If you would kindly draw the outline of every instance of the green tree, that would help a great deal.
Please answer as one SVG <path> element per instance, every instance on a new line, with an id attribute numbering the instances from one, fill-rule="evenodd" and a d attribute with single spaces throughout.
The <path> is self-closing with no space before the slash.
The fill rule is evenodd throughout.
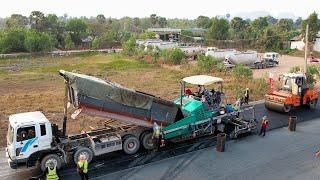
<path id="1" fill-rule="evenodd" d="M 75 45 L 80 45 L 81 43 L 81 38 L 85 37 L 85 36 L 87 32 L 87 27 L 88 29 L 87 23 L 80 19 L 74 18 L 76 19 L 71 19 L 66 25 L 66 29 L 69 33 Z"/>
<path id="2" fill-rule="evenodd" d="M 277 24 L 278 27 L 281 32 L 287 32 L 293 30 L 294 24 L 293 20 L 291 19 L 280 19 Z"/>
<path id="3" fill-rule="evenodd" d="M 268 50 L 277 51 L 281 49 L 282 49 L 282 42 L 281 38 L 280 33 L 277 32 L 275 28 L 271 26 L 266 29 L 264 35 L 264 41 L 263 43 L 264 49 Z"/>
<path id="4" fill-rule="evenodd" d="M 252 22 L 251 26 L 252 26 L 254 31 L 257 32 L 258 37 L 259 36 L 263 35 L 264 30 L 267 28 L 269 24 L 268 23 L 268 18 L 266 17 L 260 17 L 256 19 Z"/>
<path id="5" fill-rule="evenodd" d="M 212 24 L 212 22 L 209 17 L 200 15 L 196 20 L 196 24 L 198 28 L 202 28 L 206 29 L 210 28 L 210 27 Z"/>
<path id="6" fill-rule="evenodd" d="M 163 28 L 167 26 L 167 21 L 165 17 L 158 17 L 158 24 L 160 28 Z"/>
<path id="7" fill-rule="evenodd" d="M 53 44 L 53 40 L 51 36 L 48 33 L 38 32 L 34 30 L 31 30 L 27 32 L 26 38 L 24 42 L 25 48 L 30 52 L 46 52 L 50 50 L 52 50 Z"/>
<path id="8" fill-rule="evenodd" d="M 65 23 L 58 18 L 55 14 L 48 14 L 45 18 L 45 32 L 48 32 L 51 36 L 53 40 L 54 46 L 59 47 L 64 47 L 64 41 L 65 27 Z"/>
<path id="9" fill-rule="evenodd" d="M 320 25 L 318 19 L 318 14 L 316 12 L 312 12 L 314 13 L 310 14 L 308 18 L 302 22 L 302 34 L 304 38 L 305 35 L 306 25 L 309 24 L 309 32 L 308 39 L 309 37 L 308 41 L 310 42 L 315 40 L 317 34 L 320 29 Z"/>
<path id="10" fill-rule="evenodd" d="M 67 49 L 71 49 L 75 48 L 75 45 L 73 41 L 71 36 L 69 35 L 71 34 L 67 34 L 64 40 L 65 40 L 65 48 Z"/>
<path id="11" fill-rule="evenodd" d="M 98 14 L 100 15 L 97 15 L 96 19 L 98 23 L 102 24 L 106 23 L 106 19 L 104 15 L 102 14 Z"/>
<path id="12" fill-rule="evenodd" d="M 42 12 L 38 11 L 32 11 L 29 17 L 30 24 L 32 29 L 35 29 L 39 31 L 43 31 L 45 28 L 45 16 Z"/>
<path id="13" fill-rule="evenodd" d="M 157 24 L 158 18 L 157 20 L 157 15 L 155 14 L 151 14 L 150 16 L 150 20 L 152 27 L 155 27 Z"/>
<path id="14" fill-rule="evenodd" d="M 276 24 L 278 21 L 279 20 L 275 18 L 269 15 L 268 17 L 267 15 L 267 20 L 269 24 Z"/>
<path id="15" fill-rule="evenodd" d="M 10 29 L 13 28 L 24 28 L 28 25 L 28 21 L 29 21 L 27 17 L 25 16 L 20 15 L 22 14 L 13 14 L 7 19 L 6 20 L 6 27 Z"/>
<path id="16" fill-rule="evenodd" d="M 244 39 L 245 33 L 246 28 L 249 26 L 248 22 L 239 17 L 234 17 L 231 21 L 230 23 L 230 27 L 233 29 L 235 38 L 238 39 Z"/>
<path id="17" fill-rule="evenodd" d="M 226 19 L 222 18 L 220 18 L 215 17 L 212 21 L 212 25 L 209 30 L 208 32 L 209 36 L 211 39 L 220 40 L 225 40 L 227 39 L 229 34 L 228 35 L 229 27 L 229 23 Z"/>

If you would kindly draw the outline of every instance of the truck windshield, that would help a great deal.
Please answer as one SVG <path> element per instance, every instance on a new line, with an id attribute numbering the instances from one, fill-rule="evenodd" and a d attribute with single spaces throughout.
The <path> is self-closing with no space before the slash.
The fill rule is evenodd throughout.
<path id="1" fill-rule="evenodd" d="M 13 141 L 14 131 L 10 124 L 8 126 L 7 138 L 7 142 L 8 144 L 12 144 Z"/>

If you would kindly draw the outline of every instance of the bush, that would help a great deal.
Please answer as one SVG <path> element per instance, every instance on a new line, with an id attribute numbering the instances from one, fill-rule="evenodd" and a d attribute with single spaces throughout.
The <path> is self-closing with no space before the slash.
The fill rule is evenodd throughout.
<path id="1" fill-rule="evenodd" d="M 173 64 L 176 65 L 181 64 L 182 60 L 184 57 L 185 56 L 182 50 L 177 48 L 174 48 L 170 50 L 169 59 L 169 64 Z"/>
<path id="2" fill-rule="evenodd" d="M 45 33 L 40 33 L 34 30 L 30 30 L 27 34 L 24 44 L 26 49 L 30 52 L 45 52 L 51 50 L 53 46 L 53 40 L 51 36 L 49 34 Z"/>
<path id="3" fill-rule="evenodd" d="M 307 67 L 307 78 L 306 76 L 307 80 L 307 84 L 309 84 L 310 88 L 313 88 L 314 86 L 314 84 L 316 81 L 317 80 L 316 77 L 319 77 L 320 73 L 319 71 L 319 67 L 315 65 L 311 65 Z"/>
<path id="4" fill-rule="evenodd" d="M 168 62 L 170 58 L 170 49 L 164 49 L 160 51 L 160 56 L 163 57 L 164 63 L 168 63 Z"/>
<path id="5" fill-rule="evenodd" d="M 11 30 L 2 31 L 0 37 L 0 52 L 2 53 L 21 52 L 25 52 L 26 50 L 24 44 L 24 43 L 26 36 L 26 30 L 24 29 L 9 29 Z"/>
<path id="6" fill-rule="evenodd" d="M 68 34 L 65 39 L 65 48 L 67 49 L 71 49 L 75 48 L 75 45 L 73 41 L 72 40 L 71 36 Z"/>
<path id="7" fill-rule="evenodd" d="M 93 41 L 92 42 L 92 48 L 95 49 L 100 49 L 101 47 L 101 39 L 99 37 L 95 37 Z"/>
<path id="8" fill-rule="evenodd" d="M 129 40 L 124 43 L 123 44 L 123 51 L 126 55 L 133 56 L 135 54 L 136 50 L 136 40 L 134 38 L 130 38 Z"/>
<path id="9" fill-rule="evenodd" d="M 210 56 L 200 55 L 199 54 L 197 64 L 198 68 L 200 71 L 209 72 L 213 71 L 214 67 L 218 65 L 219 64 L 221 65 L 218 67 L 222 69 L 221 64 L 224 68 L 224 66 L 221 62 L 221 60 L 215 58 Z"/>
<path id="10" fill-rule="evenodd" d="M 290 68 L 290 73 L 296 73 L 300 71 L 300 67 L 299 66 L 295 66 Z"/>
<path id="11" fill-rule="evenodd" d="M 253 71 L 248 67 L 242 65 L 238 65 L 235 67 L 234 68 L 232 72 L 233 77 L 238 80 L 243 79 L 252 79 L 253 77 Z"/>

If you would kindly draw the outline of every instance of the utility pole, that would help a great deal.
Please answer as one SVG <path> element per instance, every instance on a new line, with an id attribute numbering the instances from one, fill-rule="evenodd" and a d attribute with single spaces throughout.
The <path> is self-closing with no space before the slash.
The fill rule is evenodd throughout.
<path id="1" fill-rule="evenodd" d="M 308 44 L 308 35 L 309 31 L 308 33 L 309 29 L 309 25 L 307 23 L 306 27 L 306 31 L 305 42 L 305 67 L 304 65 L 305 75 L 307 72 L 307 58 Z"/>

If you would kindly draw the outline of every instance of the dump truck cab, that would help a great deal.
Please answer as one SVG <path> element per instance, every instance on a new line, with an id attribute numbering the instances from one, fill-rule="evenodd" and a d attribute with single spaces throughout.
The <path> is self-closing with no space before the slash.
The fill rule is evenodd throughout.
<path id="1" fill-rule="evenodd" d="M 266 100 L 265 104 L 267 109 L 283 112 L 288 112 L 292 109 L 303 105 L 307 105 L 312 108 L 315 108 L 318 98 L 318 91 L 310 89 L 307 83 L 305 74 L 301 73 L 287 73 L 279 76 L 279 80 L 281 85 L 280 90 L 276 91 L 273 90 L 267 94 L 266 93 L 265 100 Z"/>
<path id="2" fill-rule="evenodd" d="M 9 116 L 9 121 L 7 137 L 7 143 L 6 154 L 8 158 L 8 161 L 11 167 L 15 167 L 19 163 L 23 163 L 27 162 L 34 153 L 38 153 L 44 150 L 51 149 L 51 144 L 53 140 L 51 124 L 47 118 L 41 112 L 37 111 L 35 112 L 31 112 L 16 114 Z"/>
<path id="3" fill-rule="evenodd" d="M 279 64 L 279 60 L 280 56 L 279 53 L 273 52 L 266 52 L 265 54 L 264 52 L 263 58 L 265 61 L 272 62 L 278 65 Z"/>

